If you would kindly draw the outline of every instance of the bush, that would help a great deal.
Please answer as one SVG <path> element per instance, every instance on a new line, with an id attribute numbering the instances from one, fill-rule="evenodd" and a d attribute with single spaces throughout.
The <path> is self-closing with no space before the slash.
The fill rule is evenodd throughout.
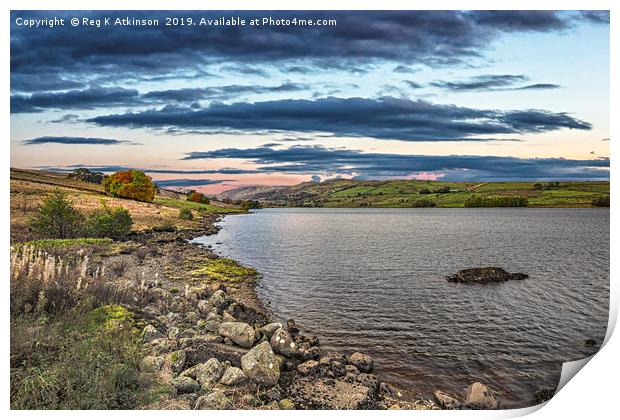
<path id="1" fill-rule="evenodd" d="M 43 238 L 56 239 L 74 238 L 80 235 L 82 228 L 83 218 L 79 212 L 73 207 L 73 203 L 67 199 L 67 194 L 59 190 L 55 190 L 50 197 L 46 198 L 38 209 L 37 214 L 28 222 L 35 234 Z"/>
<path id="2" fill-rule="evenodd" d="M 415 208 L 419 208 L 434 207 L 436 206 L 435 201 L 422 199 L 423 200 L 419 200 L 412 202 L 412 207 Z"/>
<path id="3" fill-rule="evenodd" d="M 260 202 L 256 200 L 243 200 L 239 202 L 239 205 L 245 210 L 254 209 L 258 209 L 262 208 L 262 206 Z"/>
<path id="4" fill-rule="evenodd" d="M 69 174 L 69 178 L 91 183 L 100 184 L 104 181 L 104 174 L 100 172 L 93 172 L 85 168 L 78 168 L 73 171 Z"/>
<path id="5" fill-rule="evenodd" d="M 146 202 L 151 202 L 154 200 L 156 188 L 151 179 L 144 172 L 135 170 L 129 170 L 127 171 L 119 171 L 110 176 L 106 177 L 103 182 L 105 191 L 117 197 L 126 198 Z"/>
<path id="6" fill-rule="evenodd" d="M 424 188 L 419 190 L 419 194 L 431 194 L 431 192 L 428 188 Z"/>
<path id="7" fill-rule="evenodd" d="M 190 209 L 185 208 L 181 208 L 179 212 L 179 218 L 183 220 L 193 220 L 193 215 Z"/>
<path id="8" fill-rule="evenodd" d="M 592 200 L 592 206 L 595 207 L 610 207 L 610 196 L 600 196 Z"/>
<path id="9" fill-rule="evenodd" d="M 102 238 L 105 237 L 117 240 L 122 240 L 130 233 L 133 222 L 128 210 L 122 207 L 118 207 L 111 209 L 104 203 L 102 209 L 96 210 L 88 216 L 85 227 L 89 236 Z"/>
<path id="10" fill-rule="evenodd" d="M 205 204 L 210 204 L 210 200 L 208 197 L 201 193 L 197 192 L 193 192 L 187 197 L 187 201 L 196 202 L 196 203 Z"/>
<path id="11" fill-rule="evenodd" d="M 519 196 L 488 196 L 484 197 L 472 195 L 465 201 L 464 207 L 529 207 L 529 202 L 527 198 Z"/>

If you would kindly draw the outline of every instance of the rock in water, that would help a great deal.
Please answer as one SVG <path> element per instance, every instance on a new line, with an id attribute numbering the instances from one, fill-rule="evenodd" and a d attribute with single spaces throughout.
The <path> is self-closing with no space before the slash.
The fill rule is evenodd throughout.
<path id="1" fill-rule="evenodd" d="M 462 270 L 451 276 L 447 276 L 446 278 L 449 282 L 458 283 L 477 283 L 482 284 L 498 282 L 502 282 L 510 280 L 520 280 L 528 278 L 528 274 L 518 273 L 510 273 L 501 268 L 495 267 L 488 267 L 484 268 L 474 268 Z"/>
<path id="2" fill-rule="evenodd" d="M 277 384 L 280 376 L 280 372 L 278 360 L 269 343 L 264 341 L 253 348 L 241 358 L 241 365 L 244 372 L 252 381 L 262 384 L 270 386 Z"/>
<path id="3" fill-rule="evenodd" d="M 369 356 L 363 353 L 355 352 L 349 356 L 348 363 L 357 367 L 360 372 L 367 373 L 371 373 L 373 366 L 373 359 Z"/>
<path id="4" fill-rule="evenodd" d="M 270 342 L 272 349 L 278 354 L 288 357 L 292 357 L 297 354 L 298 348 L 296 344 L 286 329 L 280 328 L 276 331 L 275 331 L 271 337 Z"/>
<path id="5" fill-rule="evenodd" d="M 467 390 L 465 405 L 472 409 L 495 409 L 499 408 L 500 401 L 490 389 L 485 385 L 476 381 L 470 385 Z"/>
<path id="6" fill-rule="evenodd" d="M 222 322 L 218 328 L 218 333 L 223 336 L 230 339 L 233 342 L 241 347 L 250 348 L 254 342 L 255 338 L 255 330 L 249 325 L 242 322 Z"/>

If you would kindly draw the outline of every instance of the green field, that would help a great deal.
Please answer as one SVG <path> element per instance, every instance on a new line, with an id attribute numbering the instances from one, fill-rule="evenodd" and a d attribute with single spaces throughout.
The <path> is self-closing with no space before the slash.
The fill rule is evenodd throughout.
<path id="1" fill-rule="evenodd" d="M 260 196 L 253 197 L 250 195 L 246 198 L 257 198 L 268 206 L 306 206 L 329 207 L 412 207 L 416 201 L 426 200 L 432 202 L 437 207 L 464 207 L 467 199 L 472 195 L 497 197 L 502 196 L 514 196 L 527 198 L 530 207 L 592 207 L 592 200 L 598 197 L 610 195 L 610 182 L 600 181 L 560 182 L 558 186 L 548 187 L 547 182 L 540 182 L 544 188 L 535 187 L 536 182 L 451 182 L 408 180 L 370 181 L 340 180 L 318 183 L 304 183 L 290 187 L 275 189 L 271 192 L 262 191 Z M 449 192 L 437 192 L 445 188 L 449 188 Z"/>

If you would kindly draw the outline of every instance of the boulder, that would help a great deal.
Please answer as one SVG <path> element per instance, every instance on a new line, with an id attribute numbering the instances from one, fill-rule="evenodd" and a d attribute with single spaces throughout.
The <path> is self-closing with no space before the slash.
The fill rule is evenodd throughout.
<path id="1" fill-rule="evenodd" d="M 300 374 L 305 376 L 314 374 L 314 373 L 318 372 L 319 368 L 319 362 L 318 362 L 314 360 L 310 360 L 300 364 L 297 366 L 297 370 Z"/>
<path id="2" fill-rule="evenodd" d="M 247 350 L 236 346 L 231 346 L 215 342 L 207 342 L 191 346 L 185 349 L 187 353 L 187 364 L 191 366 L 192 365 L 203 363 L 212 358 L 216 358 L 221 361 L 229 361 L 234 366 L 241 367 L 241 357 L 246 354 Z"/>
<path id="3" fill-rule="evenodd" d="M 255 338 L 255 330 L 249 325 L 242 322 L 222 322 L 218 328 L 218 333 L 223 336 L 229 339 L 236 344 L 242 347 L 249 348 L 253 345 Z"/>
<path id="4" fill-rule="evenodd" d="M 288 385 L 288 394 L 297 408 L 306 409 L 334 409 L 338 410 L 347 409 L 369 409 L 374 408 L 374 403 L 371 391 L 366 387 L 357 383 L 350 383 L 337 379 L 327 379 L 301 378 Z"/>
<path id="5" fill-rule="evenodd" d="M 211 296 L 208 300 L 208 302 L 211 306 L 212 308 L 216 308 L 220 310 L 224 309 L 228 304 L 230 300 L 229 298 L 224 291 L 220 290 L 216 290 Z"/>
<path id="6" fill-rule="evenodd" d="M 369 356 L 363 353 L 359 352 L 354 352 L 356 353 L 351 354 L 348 359 L 348 363 L 357 367 L 361 373 L 371 373 L 373 366 L 373 359 Z"/>
<path id="7" fill-rule="evenodd" d="M 163 357 L 149 356 L 145 356 L 140 362 L 139 366 L 141 371 L 148 373 L 156 373 L 160 371 L 164 362 Z"/>
<path id="8" fill-rule="evenodd" d="M 278 404 L 281 410 L 293 410 L 295 409 L 295 405 L 293 401 L 291 399 L 285 398 L 287 399 L 281 399 Z"/>
<path id="9" fill-rule="evenodd" d="M 209 313 L 212 308 L 212 307 L 207 300 L 199 300 L 197 304 L 197 307 L 200 313 L 205 316 Z"/>
<path id="10" fill-rule="evenodd" d="M 451 276 L 447 276 L 446 278 L 449 282 L 458 283 L 475 284 L 473 283 L 483 284 L 499 282 L 503 282 L 511 280 L 521 280 L 530 277 L 526 274 L 520 273 L 510 273 L 501 268 L 495 267 L 486 267 L 484 268 L 474 268 L 462 270 Z"/>
<path id="11" fill-rule="evenodd" d="M 280 323 L 275 322 L 277 323 L 270 323 L 263 326 L 259 328 L 259 331 L 265 335 L 269 338 L 279 329 L 280 329 L 284 326 Z"/>
<path id="12" fill-rule="evenodd" d="M 287 322 L 287 326 L 286 327 L 287 331 L 291 334 L 297 334 L 299 331 L 299 329 L 293 319 L 289 319 Z"/>
<path id="13" fill-rule="evenodd" d="M 186 361 L 186 352 L 183 350 L 179 350 L 171 353 L 170 355 L 171 367 L 173 372 L 178 373 L 182 371 L 185 365 Z"/>
<path id="14" fill-rule="evenodd" d="M 232 403 L 226 396 L 223 392 L 219 391 L 215 391 L 205 395 L 201 396 L 196 400 L 195 409 L 198 410 L 217 410 L 232 409 L 233 407 Z"/>
<path id="15" fill-rule="evenodd" d="M 224 372 L 225 367 L 219 360 L 215 358 L 208 359 L 208 361 L 197 366 L 194 371 L 195 378 L 200 384 L 205 385 L 211 385 L 216 383 L 220 379 Z"/>
<path id="16" fill-rule="evenodd" d="M 460 409 L 462 405 L 460 401 L 454 397 L 440 390 L 434 392 L 435 399 L 438 405 L 443 409 L 449 410 L 453 410 Z"/>
<path id="17" fill-rule="evenodd" d="M 270 340 L 270 344 L 273 350 L 278 354 L 280 354 L 286 357 L 292 357 L 297 354 L 298 348 L 296 344 L 293 340 L 288 331 L 283 328 L 280 328 L 274 332 Z"/>
<path id="18" fill-rule="evenodd" d="M 370 389 L 373 394 L 375 394 L 379 391 L 380 381 L 375 375 L 366 373 L 360 373 L 357 377 L 357 381 L 364 386 Z"/>
<path id="19" fill-rule="evenodd" d="M 347 364 L 345 367 L 345 373 L 346 373 L 354 375 L 359 375 L 360 373 L 359 369 L 355 366 L 350 364 Z"/>
<path id="20" fill-rule="evenodd" d="M 219 381 L 221 384 L 233 386 L 236 385 L 240 385 L 246 382 L 248 379 L 247 375 L 243 371 L 243 370 L 237 367 L 229 366 L 225 371 Z"/>
<path id="21" fill-rule="evenodd" d="M 245 354 L 241 359 L 241 365 L 244 372 L 252 381 L 262 384 L 270 386 L 277 384 L 280 376 L 279 364 L 275 354 L 268 342 L 262 342 Z"/>
<path id="22" fill-rule="evenodd" d="M 144 327 L 144 328 L 141 334 L 141 339 L 142 337 L 143 342 L 148 343 L 156 339 L 163 338 L 164 336 L 161 332 L 156 329 L 153 325 L 149 324 Z"/>
<path id="23" fill-rule="evenodd" d="M 495 409 L 499 408 L 500 402 L 493 392 L 485 385 L 476 381 L 470 385 L 467 390 L 465 404 L 468 408 L 475 409 Z"/>
<path id="24" fill-rule="evenodd" d="M 172 384 L 175 388 L 178 394 L 188 394 L 197 392 L 201 388 L 200 384 L 189 376 L 179 376 L 171 380 Z"/>

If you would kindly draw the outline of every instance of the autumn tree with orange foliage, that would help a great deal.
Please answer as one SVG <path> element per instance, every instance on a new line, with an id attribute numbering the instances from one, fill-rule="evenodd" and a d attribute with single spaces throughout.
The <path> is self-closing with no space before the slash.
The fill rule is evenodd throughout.
<path id="1" fill-rule="evenodd" d="M 125 198 L 145 202 L 153 202 L 156 188 L 151 179 L 144 172 L 135 170 L 126 170 L 117 172 L 105 178 L 103 183 L 105 191 L 116 197 Z"/>

